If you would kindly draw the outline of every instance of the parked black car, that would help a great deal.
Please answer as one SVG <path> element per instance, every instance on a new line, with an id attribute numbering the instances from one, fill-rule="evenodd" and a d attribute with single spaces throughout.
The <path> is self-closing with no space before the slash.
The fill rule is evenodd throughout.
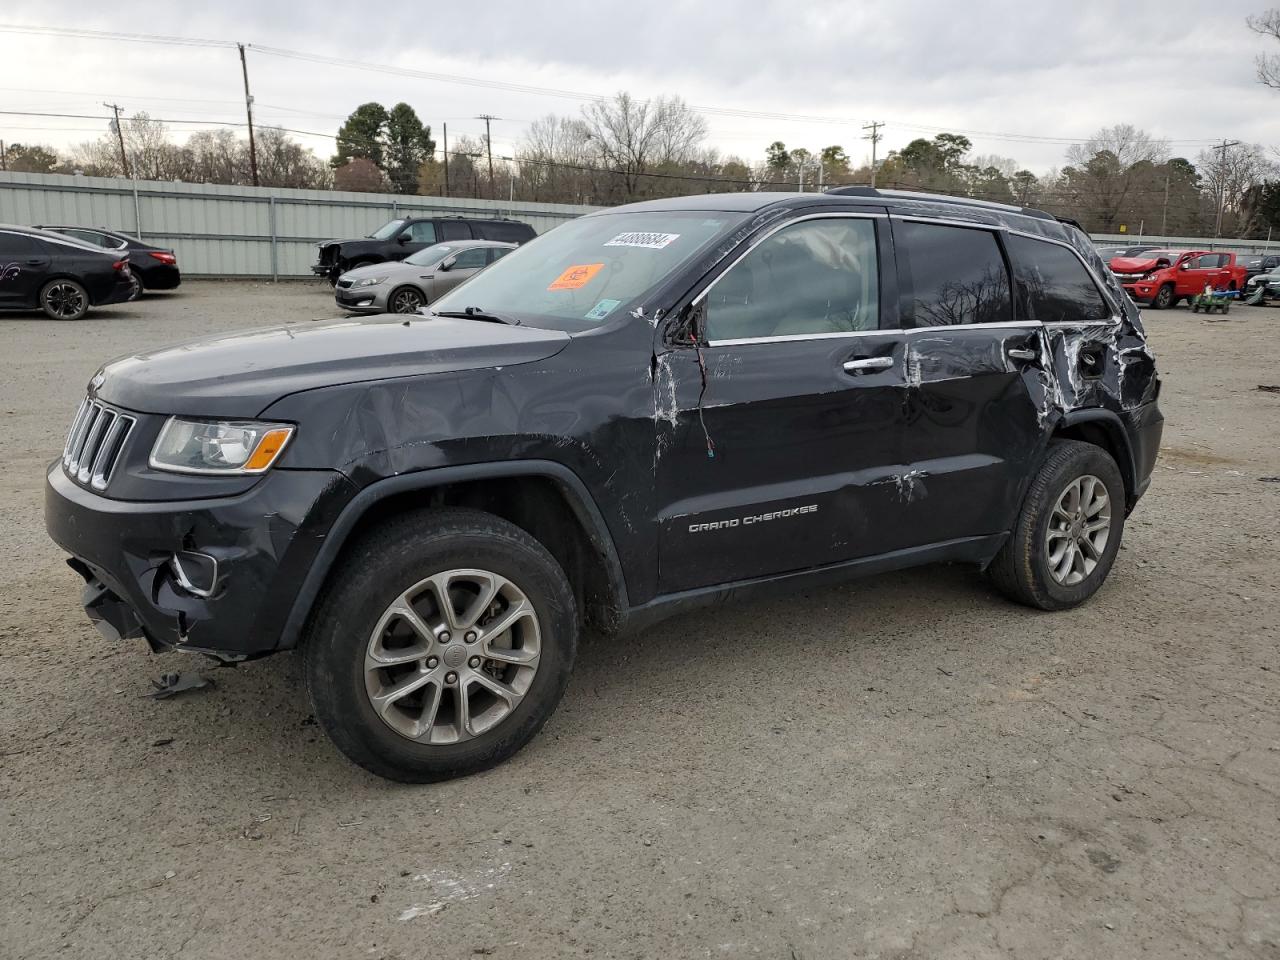
<path id="1" fill-rule="evenodd" d="M 1280 267 L 1280 255 L 1243 255 L 1239 258 L 1241 263 L 1246 269 L 1245 285 L 1256 276 L 1269 273 Z"/>
<path id="2" fill-rule="evenodd" d="M 127 256 L 92 247 L 61 235 L 33 228 L 0 224 L 0 310 L 42 309 L 53 320 L 80 320 L 91 307 L 126 301 L 131 298 L 134 282 Z"/>
<path id="3" fill-rule="evenodd" d="M 341 274 L 357 267 L 387 261 L 398 261 L 437 242 L 477 239 L 522 244 L 536 237 L 533 227 L 523 222 L 507 219 L 475 219 L 459 217 L 395 218 L 365 238 L 327 241 L 318 245 L 317 261 L 312 265 L 312 272 L 335 284 Z"/>
<path id="4" fill-rule="evenodd" d="M 1074 607 L 1098 590 L 1117 556 L 1125 519 L 1148 487 L 1162 432 L 1158 377 L 1138 313 L 1077 226 L 1015 207 L 861 188 L 817 194 L 742 193 L 660 200 L 606 210 L 571 221 L 513 252 L 417 315 L 385 315 L 219 337 L 110 362 L 95 375 L 47 482 L 46 526 L 85 581 L 85 609 L 105 635 L 237 661 L 300 646 L 315 716 L 349 758 L 384 777 L 420 782 L 473 772 L 505 759 L 530 740 L 555 708 L 569 677 L 581 628 L 631 632 L 675 612 L 931 562 L 973 563 L 1008 597 L 1045 611 Z"/>
<path id="5" fill-rule="evenodd" d="M 40 226 L 39 228 L 61 234 L 102 249 L 117 252 L 128 256 L 131 270 L 138 282 L 138 294 L 145 290 L 174 290 L 181 284 L 181 275 L 175 252 L 171 249 L 154 245 L 127 234 L 98 227 L 86 227 L 59 225 Z"/>

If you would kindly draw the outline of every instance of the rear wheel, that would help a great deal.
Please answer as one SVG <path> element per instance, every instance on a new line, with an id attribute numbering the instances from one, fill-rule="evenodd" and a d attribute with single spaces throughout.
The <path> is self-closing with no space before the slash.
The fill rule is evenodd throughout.
<path id="1" fill-rule="evenodd" d="M 1172 307 L 1174 303 L 1174 288 L 1172 284 L 1163 284 L 1150 304 L 1155 309 L 1166 309 Z"/>
<path id="2" fill-rule="evenodd" d="M 1124 523 L 1125 491 L 1119 470 L 1109 453 L 1092 444 L 1075 441 L 1055 441 L 1031 485 L 1010 537 L 986 572 L 996 587 L 1013 600 L 1045 610 L 1060 610 L 1076 606 L 1091 597 L 1105 581 L 1119 548 Z"/>
<path id="3" fill-rule="evenodd" d="M 41 308 L 49 318 L 57 320 L 75 321 L 81 319 L 87 312 L 90 304 L 86 289 L 79 282 L 66 278 L 60 278 L 50 282 L 43 287 L 39 295 L 39 301 Z"/>
<path id="4" fill-rule="evenodd" d="M 410 314 L 415 313 L 427 302 L 424 296 L 417 288 L 410 286 L 404 286 L 394 290 L 388 298 L 388 308 L 389 312 L 401 314 Z"/>
<path id="5" fill-rule="evenodd" d="M 389 523 L 357 544 L 334 575 L 325 600 L 312 619 L 305 642 L 305 674 L 316 717 L 331 739 L 351 760 L 377 775 L 404 782 L 429 782 L 475 773 L 511 757 L 537 733 L 556 707 L 564 691 L 575 656 L 579 626 L 576 605 L 563 571 L 542 545 L 516 526 L 479 511 L 452 508 L 411 513 Z"/>

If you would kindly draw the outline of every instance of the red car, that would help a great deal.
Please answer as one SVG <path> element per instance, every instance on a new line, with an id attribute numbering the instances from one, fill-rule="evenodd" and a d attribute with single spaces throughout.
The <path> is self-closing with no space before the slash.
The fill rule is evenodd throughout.
<path id="1" fill-rule="evenodd" d="M 1206 286 L 1216 290 L 1243 290 L 1247 274 L 1246 266 L 1238 262 L 1236 254 L 1204 251 L 1152 250 L 1134 257 L 1112 259 L 1109 267 L 1135 302 L 1147 304 L 1156 309 L 1172 307 L 1182 299 L 1189 299 L 1203 292 Z"/>

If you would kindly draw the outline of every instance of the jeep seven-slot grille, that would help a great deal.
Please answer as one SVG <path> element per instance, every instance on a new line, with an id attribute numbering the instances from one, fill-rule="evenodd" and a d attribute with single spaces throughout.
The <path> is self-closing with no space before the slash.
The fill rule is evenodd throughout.
<path id="1" fill-rule="evenodd" d="M 98 401 L 86 398 L 79 407 L 72 424 L 63 452 L 63 466 L 68 476 L 80 484 L 99 490 L 105 489 L 130 431 L 136 423 L 135 419 Z"/>

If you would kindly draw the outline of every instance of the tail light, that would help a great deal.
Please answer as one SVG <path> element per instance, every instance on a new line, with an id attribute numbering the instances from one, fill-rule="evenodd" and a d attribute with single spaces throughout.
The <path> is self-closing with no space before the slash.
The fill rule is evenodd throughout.
<path id="1" fill-rule="evenodd" d="M 127 272 L 129 266 L 129 262 L 126 258 L 113 263 L 113 269 L 117 271 Z"/>
<path id="2" fill-rule="evenodd" d="M 148 251 L 149 256 L 162 263 L 168 265 L 172 265 L 176 264 L 176 257 L 173 253 L 158 251 Z"/>

